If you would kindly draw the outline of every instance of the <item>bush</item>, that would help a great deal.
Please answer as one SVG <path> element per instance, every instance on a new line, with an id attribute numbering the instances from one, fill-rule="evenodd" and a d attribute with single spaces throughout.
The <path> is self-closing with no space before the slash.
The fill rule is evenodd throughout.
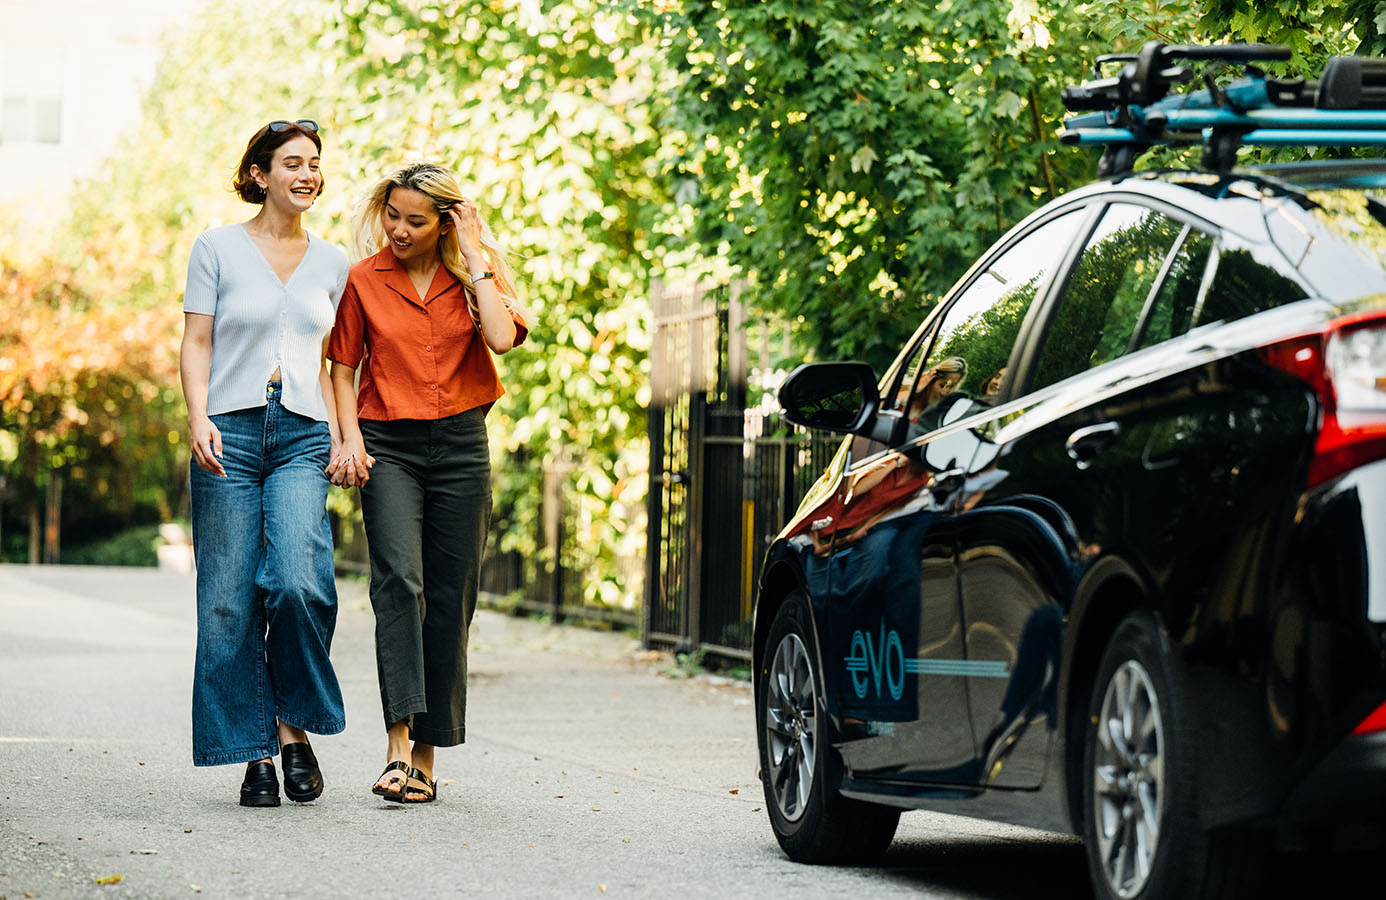
<path id="1" fill-rule="evenodd" d="M 123 531 L 104 539 L 61 548 L 60 563 L 67 565 L 143 566 L 156 566 L 158 562 L 156 546 L 159 538 L 159 525 L 143 525 Z"/>

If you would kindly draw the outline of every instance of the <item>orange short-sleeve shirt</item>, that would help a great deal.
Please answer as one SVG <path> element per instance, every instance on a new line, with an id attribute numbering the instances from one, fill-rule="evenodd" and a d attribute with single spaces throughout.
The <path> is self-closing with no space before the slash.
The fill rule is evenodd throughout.
<path id="1" fill-rule="evenodd" d="M 354 369 L 361 364 L 358 392 L 358 417 L 369 420 L 419 419 L 437 420 L 478 407 L 490 407 L 504 392 L 490 351 L 472 319 L 462 282 L 440 264 L 424 299 L 420 300 L 409 277 L 388 246 L 351 267 L 328 345 L 327 358 Z M 511 311 L 517 329 L 516 346 L 527 337 L 527 325 L 522 316 Z"/>

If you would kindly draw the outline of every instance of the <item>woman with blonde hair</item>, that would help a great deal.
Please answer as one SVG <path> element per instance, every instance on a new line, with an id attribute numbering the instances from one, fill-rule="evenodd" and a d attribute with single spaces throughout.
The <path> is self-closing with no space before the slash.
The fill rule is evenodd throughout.
<path id="1" fill-rule="evenodd" d="M 357 250 L 364 258 L 351 268 L 327 350 L 344 446 L 327 471 L 334 483 L 360 487 L 371 566 L 370 597 L 375 614 L 377 663 L 387 740 L 387 765 L 372 790 L 396 803 L 430 802 L 435 798 L 434 749 L 464 742 L 468 630 L 473 616 L 491 507 L 489 451 L 484 415 L 503 393 L 492 355 L 505 353 L 524 340 L 529 329 L 515 295 L 513 276 L 487 226 L 450 171 L 431 162 L 406 166 L 381 181 L 362 202 L 356 217 Z"/>

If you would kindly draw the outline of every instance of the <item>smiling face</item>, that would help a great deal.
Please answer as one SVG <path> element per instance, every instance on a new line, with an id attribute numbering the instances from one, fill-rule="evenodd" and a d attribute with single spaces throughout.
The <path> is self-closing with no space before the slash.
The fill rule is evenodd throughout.
<path id="1" fill-rule="evenodd" d="M 396 186 L 390 193 L 386 200 L 382 214 L 382 220 L 389 244 L 396 257 L 403 262 L 431 258 L 438 254 L 438 242 L 446 230 L 446 224 L 429 196 L 417 190 Z"/>
<path id="2" fill-rule="evenodd" d="M 258 166 L 252 166 L 251 174 L 266 190 L 265 204 L 273 204 L 293 213 L 301 213 L 311 207 L 322 189 L 322 177 L 319 170 L 320 157 L 317 146 L 305 136 L 297 136 L 275 149 L 268 172 L 261 171 Z"/>

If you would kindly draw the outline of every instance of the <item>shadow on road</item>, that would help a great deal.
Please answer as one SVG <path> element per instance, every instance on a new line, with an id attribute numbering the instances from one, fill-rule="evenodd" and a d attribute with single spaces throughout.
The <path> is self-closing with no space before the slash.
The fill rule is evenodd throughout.
<path id="1" fill-rule="evenodd" d="M 1088 900 L 1093 896 L 1089 886 L 1083 847 L 1077 840 L 1044 836 L 1032 840 L 956 839 L 920 841 L 896 841 L 884 858 L 879 871 L 886 879 L 918 889 L 925 898 L 941 895 L 993 900 Z"/>
<path id="2" fill-rule="evenodd" d="M 925 898 L 954 897 L 987 900 L 1092 900 L 1094 895 L 1090 885 L 1083 846 L 1077 839 L 1046 837 L 998 842 L 990 838 L 952 838 L 936 840 L 901 840 L 892 845 L 880 865 L 872 870 L 884 879 L 919 892 Z M 1275 857 L 1267 866 L 1267 884 L 1256 900 L 1350 900 L 1383 896 L 1379 856 L 1365 851 L 1335 854 L 1310 852 L 1286 853 Z"/>

